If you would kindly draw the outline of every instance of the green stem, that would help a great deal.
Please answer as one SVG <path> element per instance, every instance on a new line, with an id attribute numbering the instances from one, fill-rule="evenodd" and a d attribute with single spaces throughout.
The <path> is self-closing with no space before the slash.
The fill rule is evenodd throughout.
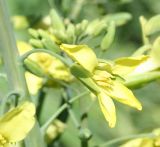
<path id="1" fill-rule="evenodd" d="M 0 116 L 1 116 L 6 112 L 6 108 L 8 111 L 8 107 L 7 109 L 6 104 L 11 97 L 11 96 L 15 96 L 15 98 L 16 98 L 20 97 L 19 92 L 20 91 L 12 91 L 8 93 L 6 97 L 2 99 L 0 110 Z"/>
<path id="2" fill-rule="evenodd" d="M 120 143 L 131 139 L 142 138 L 153 138 L 157 136 L 158 135 L 156 135 L 152 133 L 143 133 L 145 134 L 131 135 L 122 137 L 114 139 L 100 145 L 95 146 L 98 147 L 108 147 L 114 144 Z"/>
<path id="3" fill-rule="evenodd" d="M 19 101 L 23 101 L 27 100 L 31 101 L 31 100 L 26 83 L 25 77 L 24 74 L 24 70 L 21 62 L 18 61 L 19 57 L 18 50 L 16 46 L 16 42 L 12 29 L 9 16 L 7 9 L 6 1 L 4 0 L 0 0 L 0 44 L 0 48 L 2 52 L 2 55 L 5 67 L 7 74 L 8 82 L 10 87 L 9 88 L 13 91 L 20 91 L 18 92 L 23 96 L 21 100 Z M 26 147 L 45 147 L 45 145 L 42 138 L 38 124 L 37 122 L 35 125 L 35 126 L 27 136 L 25 139 L 25 143 Z"/>
<path id="4" fill-rule="evenodd" d="M 61 115 L 61 111 L 62 113 L 67 107 L 68 109 L 68 104 L 66 103 L 62 105 L 49 119 L 41 128 L 41 131 L 44 133 L 48 127 L 53 121 L 56 117 L 57 119 L 57 115 L 58 117 L 60 113 Z M 76 96 L 68 101 L 71 105 L 74 101 L 75 101 L 84 96 L 90 93 L 90 91 L 85 91 L 87 92 L 84 92 L 81 94 L 77 96 Z"/>
<path id="5" fill-rule="evenodd" d="M 72 109 L 70 108 L 68 108 L 69 114 L 70 114 L 70 118 L 71 118 L 76 128 L 79 129 L 81 128 L 81 126 L 76 117 Z"/>
<path id="6" fill-rule="evenodd" d="M 152 71 L 154 72 L 150 72 L 134 75 L 126 78 L 126 80 L 124 84 L 128 87 L 131 88 L 136 88 L 140 87 L 145 84 L 153 81 L 160 78 L 160 72 L 156 71 Z"/>
<path id="7" fill-rule="evenodd" d="M 44 49 L 35 49 L 31 50 L 27 52 L 20 57 L 20 60 L 23 61 L 31 55 L 31 54 L 41 52 L 49 54 L 52 56 L 53 56 L 62 61 L 66 66 L 70 67 L 71 64 L 66 61 L 63 57 L 51 51 Z"/>
<path id="8" fill-rule="evenodd" d="M 37 120 L 39 120 L 40 122 L 41 113 L 45 99 L 46 95 L 46 93 L 43 86 L 42 87 L 39 91 L 38 100 L 38 102 L 36 112 Z"/>
<path id="9" fill-rule="evenodd" d="M 84 140 L 86 141 L 81 141 L 81 147 L 88 147 L 88 140 Z"/>
<path id="10" fill-rule="evenodd" d="M 16 46 L 16 42 L 14 36 L 11 26 L 11 25 L 7 8 L 5 1 L 6 0 L 0 0 L 0 33 L 1 31 L 0 40 L 0 48 L 1 50 L 4 63 L 7 74 L 7 76 L 9 84 L 9 88 L 14 91 L 18 91 L 22 94 L 20 95 L 24 95 L 23 100 L 30 99 L 29 96 L 28 90 L 26 85 L 25 80 L 23 69 L 21 65 L 17 60 L 19 56 L 18 51 Z"/>

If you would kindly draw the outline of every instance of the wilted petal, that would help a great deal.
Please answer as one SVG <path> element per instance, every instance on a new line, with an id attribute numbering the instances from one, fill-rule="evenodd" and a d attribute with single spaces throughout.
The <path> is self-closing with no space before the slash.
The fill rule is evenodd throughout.
<path id="1" fill-rule="evenodd" d="M 90 48 L 86 45 L 74 45 L 62 44 L 60 47 L 63 51 L 67 53 L 71 58 L 77 62 L 87 70 L 87 71 L 92 72 L 97 65 L 98 65 L 98 61 L 96 56 L 94 52 L 93 52 L 91 48 Z"/>
<path id="2" fill-rule="evenodd" d="M 122 103 L 138 109 L 138 110 L 142 110 L 142 108 L 141 104 L 136 98 L 133 94 L 131 90 L 130 90 L 122 84 L 119 82 L 114 81 L 112 87 L 112 89 L 106 89 L 106 90 L 108 94 L 109 95 L 113 98 Z"/>
<path id="3" fill-rule="evenodd" d="M 2 117 L 0 119 L 0 135 L 4 137 L 7 141 L 8 142 L 16 142 L 21 140 L 25 138 L 27 134 L 32 128 L 35 122 L 35 117 L 34 119 L 35 111 L 35 105 L 33 103 L 29 102 L 25 102 L 25 103 L 21 105 L 16 108 L 15 108 L 11 111 L 7 113 Z"/>
<path id="4" fill-rule="evenodd" d="M 98 94 L 98 97 L 101 110 L 102 111 L 104 115 L 106 120 L 108 121 L 110 127 L 113 128 L 115 126 L 116 122 L 116 115 L 115 106 L 112 100 L 108 95 L 103 92 L 102 92 Z"/>

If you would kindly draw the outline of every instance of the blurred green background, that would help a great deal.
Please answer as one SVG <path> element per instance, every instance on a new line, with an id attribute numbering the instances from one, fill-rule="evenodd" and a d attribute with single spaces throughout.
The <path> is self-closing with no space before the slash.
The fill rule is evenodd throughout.
<path id="1" fill-rule="evenodd" d="M 47 0 L 29 0 L 25 1 L 19 0 L 7 0 L 11 16 L 18 15 L 22 15 L 26 16 L 29 23 L 29 27 L 33 27 L 37 28 L 40 27 L 40 21 L 44 16 L 48 15 L 50 8 L 54 7 L 62 17 L 66 18 L 70 18 L 74 22 L 79 22 L 84 19 L 92 20 L 92 19 L 103 16 L 103 15 L 118 12 L 129 12 L 132 16 L 132 20 L 125 25 L 117 29 L 116 36 L 115 40 L 110 50 L 106 52 L 103 56 L 103 58 L 108 59 L 114 59 L 118 57 L 127 56 L 131 55 L 136 49 L 142 45 L 141 32 L 139 21 L 139 16 L 144 15 L 147 19 L 154 15 L 160 13 L 160 0 Z M 139 133 L 150 132 L 155 128 L 159 128 L 160 126 L 160 81 L 155 82 L 151 83 L 142 88 L 134 90 L 134 92 L 138 99 L 142 102 L 143 110 L 139 112 L 129 107 L 116 103 L 117 109 L 117 126 L 113 129 L 109 128 L 99 108 L 97 101 L 94 103 L 89 112 L 88 123 L 88 127 L 91 131 L 93 135 L 92 139 L 90 141 L 91 146 L 94 144 L 99 144 L 115 138 L 131 134 L 135 134 Z M 60 91 L 56 89 L 47 89 L 48 94 L 44 104 L 43 111 L 41 118 L 41 124 L 43 124 L 56 110 L 59 105 L 60 101 Z M 75 128 L 71 120 L 69 118 L 65 131 L 57 142 L 57 146 L 64 147 L 80 147 L 80 142 L 78 136 L 78 132 Z M 79 120 L 80 115 L 87 106 L 91 102 L 90 97 L 84 97 L 73 105 L 77 117 Z M 23 29 L 21 30 L 15 30 L 15 33 L 17 40 L 23 40 L 27 41 L 29 37 L 28 34 L 27 29 Z M 0 92 L 1 98 L 5 92 L 5 86 L 1 86 L 6 83 L 1 76 L 0 82 L 0 89 L 4 92 Z M 72 85 L 79 93 L 80 85 Z"/>

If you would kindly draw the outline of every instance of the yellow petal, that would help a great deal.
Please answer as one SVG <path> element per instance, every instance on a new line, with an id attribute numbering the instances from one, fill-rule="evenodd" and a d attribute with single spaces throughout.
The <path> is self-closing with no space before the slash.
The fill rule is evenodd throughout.
<path id="1" fill-rule="evenodd" d="M 42 85 L 43 79 L 36 76 L 28 72 L 26 72 L 25 75 L 28 88 L 30 93 L 34 95 L 37 94 L 38 91 Z"/>
<path id="2" fill-rule="evenodd" d="M 105 117 L 105 118 L 108 122 L 110 127 L 113 128 L 115 126 L 116 122 L 116 113 L 114 104 L 112 100 L 108 95 L 103 92 L 102 92 L 98 94 L 98 97 L 101 110 L 103 113 Z"/>
<path id="3" fill-rule="evenodd" d="M 68 54 L 71 58 L 77 62 L 87 70 L 87 71 L 92 72 L 97 65 L 98 65 L 98 61 L 96 56 L 94 52 L 93 52 L 91 48 L 90 48 L 86 45 L 73 45 L 63 44 L 59 47 Z"/>
<path id="4" fill-rule="evenodd" d="M 120 58 L 115 61 L 115 66 L 113 68 L 113 73 L 116 74 L 123 76 L 129 74 L 133 71 L 134 71 L 136 67 L 137 67 L 144 62 L 150 57 L 146 56 L 142 55 L 144 56 L 134 57 L 126 57 Z"/>
<path id="5" fill-rule="evenodd" d="M 0 132 L 1 136 L 2 136 L 9 142 L 16 142 L 21 140 L 25 138 L 27 134 L 32 128 L 35 122 L 35 117 L 34 119 L 35 111 L 35 105 L 33 103 L 29 102 L 26 102 L 21 105 L 7 113 L 2 117 L 0 119 Z"/>
<path id="6" fill-rule="evenodd" d="M 43 70 L 46 74 L 46 75 L 50 75 L 51 76 L 55 79 L 59 80 L 63 80 L 67 82 L 69 82 L 71 79 L 72 78 L 68 68 L 58 59 L 49 55 L 50 54 L 44 53 L 38 53 L 34 54 L 35 56 L 34 61 L 38 63 L 38 64 Z"/>
<path id="7" fill-rule="evenodd" d="M 33 47 L 29 44 L 23 41 L 17 41 L 17 46 L 19 51 L 21 55 L 27 52 L 28 50 L 29 52 L 32 48 Z"/>
<path id="8" fill-rule="evenodd" d="M 139 139 L 134 139 L 129 141 L 119 147 L 141 147 L 141 144 L 143 140 L 142 138 L 137 138 Z"/>
<path id="9" fill-rule="evenodd" d="M 112 90 L 108 89 L 106 89 L 106 91 L 108 90 L 108 95 L 109 95 L 113 98 L 122 103 L 138 109 L 138 110 L 142 110 L 142 108 L 141 104 L 136 98 L 133 94 L 131 90 L 130 90 L 122 84 L 119 82 L 114 81 L 112 86 Z"/>

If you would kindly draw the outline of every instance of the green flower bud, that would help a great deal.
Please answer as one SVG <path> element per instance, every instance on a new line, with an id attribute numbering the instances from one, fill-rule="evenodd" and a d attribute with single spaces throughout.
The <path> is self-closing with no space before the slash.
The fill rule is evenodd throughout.
<path id="1" fill-rule="evenodd" d="M 101 42 L 101 49 L 104 50 L 108 49 L 111 45 L 114 39 L 115 34 L 115 30 L 116 30 L 114 21 L 113 21 L 109 23 L 108 27 L 108 31 L 106 35 L 104 37 Z"/>
<path id="2" fill-rule="evenodd" d="M 121 12 L 121 13 L 110 14 L 105 16 L 103 19 L 106 23 L 113 21 L 115 22 L 116 26 L 120 26 L 125 24 L 126 23 L 132 18 L 131 14 L 125 12 Z"/>
<path id="3" fill-rule="evenodd" d="M 34 61 L 30 59 L 26 59 L 24 62 L 26 69 L 35 75 L 40 77 L 44 77 L 45 73 L 39 65 Z"/>
<path id="4" fill-rule="evenodd" d="M 51 22 L 52 20 L 52 25 L 53 29 L 58 30 L 65 30 L 65 27 L 61 18 L 56 11 L 57 10 L 52 9 L 50 12 Z"/>
<path id="5" fill-rule="evenodd" d="M 37 30 L 33 29 L 29 28 L 31 29 L 28 29 L 29 34 L 34 38 L 37 39 L 39 38 L 39 32 L 38 34 Z"/>
<path id="6" fill-rule="evenodd" d="M 41 41 L 36 39 L 30 39 L 29 42 L 33 47 L 38 48 L 43 48 L 43 45 Z"/>

